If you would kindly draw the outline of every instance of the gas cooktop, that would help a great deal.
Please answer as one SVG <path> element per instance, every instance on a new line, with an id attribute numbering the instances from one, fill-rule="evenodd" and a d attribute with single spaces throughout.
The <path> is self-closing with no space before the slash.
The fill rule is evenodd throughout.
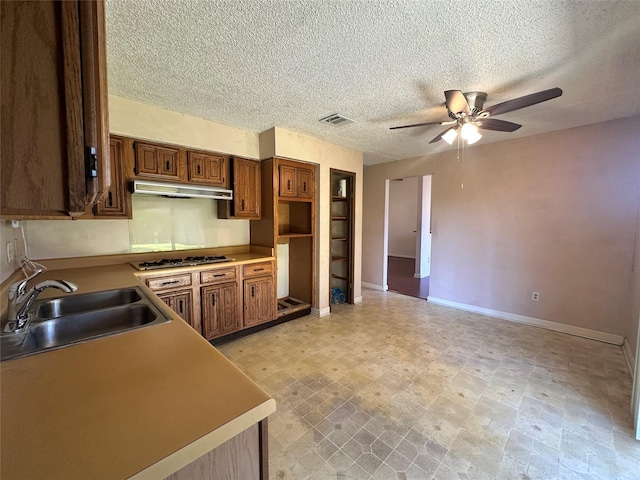
<path id="1" fill-rule="evenodd" d="M 168 268 L 177 267 L 193 266 L 211 264 L 229 262 L 236 260 L 225 256 L 190 256 L 183 258 L 177 258 L 163 259 L 155 261 L 149 261 L 138 263 L 133 263 L 131 264 L 139 270 L 147 270 Z"/>

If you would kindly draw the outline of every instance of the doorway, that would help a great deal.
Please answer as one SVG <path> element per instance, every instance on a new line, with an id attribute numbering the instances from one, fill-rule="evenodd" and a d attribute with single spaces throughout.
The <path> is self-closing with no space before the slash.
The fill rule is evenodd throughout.
<path id="1" fill-rule="evenodd" d="M 429 292 L 429 287 L 431 256 L 431 175 L 426 176 L 410 177 L 390 180 L 389 185 L 387 203 L 387 215 L 388 219 L 386 231 L 387 241 L 387 275 L 386 284 L 389 290 L 406 295 L 427 299 Z"/>

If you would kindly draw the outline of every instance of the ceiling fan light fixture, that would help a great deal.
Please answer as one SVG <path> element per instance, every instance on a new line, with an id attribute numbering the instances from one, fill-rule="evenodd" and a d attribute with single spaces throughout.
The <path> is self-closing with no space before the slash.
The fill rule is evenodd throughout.
<path id="1" fill-rule="evenodd" d="M 477 126 L 470 122 L 464 124 L 461 128 L 461 137 L 470 145 L 475 143 L 483 137 L 478 131 Z"/>
<path id="2" fill-rule="evenodd" d="M 455 129 L 451 129 L 446 132 L 441 138 L 446 141 L 451 146 L 453 142 L 457 136 L 457 128 Z"/>

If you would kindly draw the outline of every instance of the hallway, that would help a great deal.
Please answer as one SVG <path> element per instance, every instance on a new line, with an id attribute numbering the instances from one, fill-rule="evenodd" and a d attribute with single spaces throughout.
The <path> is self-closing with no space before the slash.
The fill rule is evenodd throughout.
<path id="1" fill-rule="evenodd" d="M 413 277 L 415 270 L 415 260 L 410 258 L 405 258 L 388 256 L 388 275 L 387 282 L 389 290 L 395 292 L 405 295 L 421 298 L 426 300 L 429 293 L 429 277 L 418 279 Z"/>

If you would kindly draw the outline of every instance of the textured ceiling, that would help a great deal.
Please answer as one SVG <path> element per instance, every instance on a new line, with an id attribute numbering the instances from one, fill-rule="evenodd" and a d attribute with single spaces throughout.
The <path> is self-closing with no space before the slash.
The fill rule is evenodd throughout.
<path id="1" fill-rule="evenodd" d="M 480 0 L 457 1 L 411 0 L 211 0 L 201 1 L 107 0 L 107 19 L 109 90 L 113 94 L 259 133 L 275 126 L 303 133 L 365 153 L 365 164 L 373 164 L 452 149 L 443 141 L 429 146 L 428 142 L 446 127 L 436 126 L 390 131 L 391 126 L 446 119 L 443 90 L 483 91 L 489 94 L 485 106 L 553 87 L 563 88 L 563 97 L 498 117 L 525 125 L 515 133 L 483 132 L 482 144 L 640 114 L 640 1 Z M 338 127 L 321 123 L 318 119 L 337 112 L 356 122 Z"/>

